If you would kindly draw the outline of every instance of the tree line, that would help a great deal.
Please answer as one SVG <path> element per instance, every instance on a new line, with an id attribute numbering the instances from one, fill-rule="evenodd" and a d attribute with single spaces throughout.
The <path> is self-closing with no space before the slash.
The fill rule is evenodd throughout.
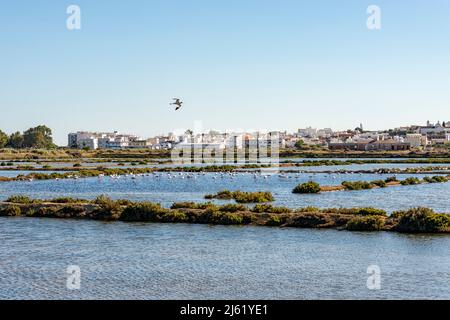
<path id="1" fill-rule="evenodd" d="M 22 133 L 18 131 L 9 135 L 8 135 L 0 129 L 0 148 L 5 148 L 5 147 L 18 149 L 19 148 L 51 148 L 55 147 L 52 136 L 52 130 L 44 125 L 40 125 L 38 126 L 27 130 Z"/>

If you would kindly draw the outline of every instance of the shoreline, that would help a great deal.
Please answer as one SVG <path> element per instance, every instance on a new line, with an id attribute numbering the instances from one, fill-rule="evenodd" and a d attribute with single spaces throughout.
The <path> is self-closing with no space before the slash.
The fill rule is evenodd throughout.
<path id="1" fill-rule="evenodd" d="M 430 209 L 418 208 L 395 212 L 389 216 L 382 210 L 374 208 L 341 208 L 321 209 L 309 207 L 295 210 L 282 207 L 274 207 L 262 204 L 250 208 L 237 204 L 226 204 L 221 206 L 210 203 L 194 203 L 190 202 L 174 203 L 170 209 L 163 208 L 159 204 L 148 202 L 133 202 L 126 200 L 119 200 L 115 201 L 103 196 L 93 201 L 74 199 L 34 200 L 28 199 L 32 203 L 9 202 L 4 201 L 0 202 L 0 216 L 7 217 L 17 216 L 28 217 L 70 219 L 80 219 L 108 221 L 163 223 L 183 223 L 221 225 L 246 225 L 272 227 L 315 228 L 354 231 L 384 231 L 406 233 L 423 233 L 450 234 L 450 214 L 443 213 L 439 214 Z"/>
<path id="2" fill-rule="evenodd" d="M 341 185 L 336 185 L 320 186 L 320 191 L 316 193 L 324 192 L 345 191 L 358 191 L 376 189 L 383 189 L 389 187 L 402 186 L 400 187 L 415 186 L 424 184 L 447 183 L 450 181 L 450 175 L 443 175 L 441 176 L 435 176 L 432 178 L 442 178 L 442 181 L 425 180 L 421 180 L 413 178 L 411 182 L 408 183 L 408 179 L 404 180 L 386 181 L 387 180 L 371 181 L 355 181 L 351 182 L 347 181 L 342 182 Z M 353 187 L 353 185 L 359 185 L 366 185 L 362 186 Z M 382 182 L 382 185 L 376 184 Z"/>
<path id="3" fill-rule="evenodd" d="M 101 159 L 109 161 L 117 161 L 121 159 L 125 161 L 139 160 L 146 159 L 150 160 L 159 159 L 171 159 L 171 150 L 156 150 L 140 149 L 128 150 L 124 149 L 120 150 L 109 150 L 105 149 L 91 150 L 70 149 L 66 147 L 59 147 L 54 149 L 35 149 L 31 148 L 17 149 L 6 148 L 0 149 L 0 161 L 22 160 L 29 161 L 39 161 L 56 160 L 65 161 L 69 160 L 78 161 L 85 159 Z M 365 151 L 340 151 L 320 150 L 310 151 L 291 149 L 282 149 L 279 153 L 279 158 L 306 158 L 310 159 L 319 158 L 358 158 L 362 159 L 381 158 L 407 158 L 411 159 L 420 158 L 450 158 L 450 151 L 446 150 L 426 151 L 373 151 L 369 152 Z"/>
<path id="4" fill-rule="evenodd" d="M 72 179 L 107 176 L 141 175 L 172 172 L 195 173 L 206 173 L 210 172 L 217 173 L 238 173 L 242 172 L 251 173 L 269 173 L 274 169 L 273 173 L 281 174 L 298 173 L 317 174 L 315 173 L 332 174 L 425 174 L 450 175 L 449 167 L 435 167 L 437 166 L 410 168 L 401 169 L 395 168 L 384 168 L 364 170 L 310 170 L 280 170 L 276 167 L 258 164 L 244 164 L 242 165 L 222 165 L 171 167 L 129 167 L 125 168 L 115 167 L 64 167 L 50 168 L 0 167 L 0 171 L 32 171 L 26 175 L 20 174 L 15 177 L 4 177 L 0 176 L 0 182 L 23 181 L 65 179 Z"/>

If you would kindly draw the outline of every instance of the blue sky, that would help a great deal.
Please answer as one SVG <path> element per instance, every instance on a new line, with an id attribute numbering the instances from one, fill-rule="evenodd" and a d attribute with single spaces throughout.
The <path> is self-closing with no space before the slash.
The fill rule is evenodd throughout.
<path id="1" fill-rule="evenodd" d="M 57 144 L 65 144 L 67 132 L 78 130 L 121 131 L 148 136 L 194 126 L 194 121 L 201 121 L 205 129 L 295 129 L 308 126 L 342 129 L 353 128 L 362 121 L 366 129 L 386 128 L 409 124 L 450 119 L 450 2 L 445 0 L 418 1 L 302 0 L 146 0 L 140 1 L 96 0 L 48 1 L 1 0 L 0 5 L 0 129 L 8 133 L 44 123 L 52 128 Z M 372 32 L 366 28 L 367 6 L 377 4 L 382 9 L 382 30 Z M 71 4 L 80 5 L 82 29 L 73 32 L 66 29 L 66 8 Z M 185 108 L 176 113 L 167 105 L 175 95 L 185 100 Z"/>

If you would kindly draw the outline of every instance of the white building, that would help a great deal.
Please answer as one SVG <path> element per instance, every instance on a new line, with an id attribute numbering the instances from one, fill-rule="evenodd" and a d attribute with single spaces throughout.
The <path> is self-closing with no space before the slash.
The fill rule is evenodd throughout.
<path id="1" fill-rule="evenodd" d="M 298 130 L 297 134 L 301 137 L 308 137 L 313 138 L 317 137 L 317 129 L 309 127 L 308 128 L 302 129 L 298 129 Z"/>
<path id="2" fill-rule="evenodd" d="M 427 139 L 426 135 L 418 134 L 406 134 L 405 142 L 409 142 L 412 148 L 418 148 L 427 144 Z"/>
<path id="3" fill-rule="evenodd" d="M 317 132 L 317 137 L 322 138 L 326 138 L 331 137 L 332 133 L 333 135 L 333 130 L 330 128 L 325 128 L 323 129 L 319 129 Z"/>
<path id="4" fill-rule="evenodd" d="M 355 135 L 354 136 L 349 138 L 348 142 L 354 142 L 359 143 L 360 141 L 363 142 L 369 140 L 371 141 L 376 140 L 383 140 L 385 139 L 385 135 L 384 134 L 380 134 L 376 132 L 365 132 L 367 133 L 363 133 Z"/>
<path id="5" fill-rule="evenodd" d="M 79 132 L 73 133 L 69 133 L 68 138 L 68 146 L 71 148 L 81 148 L 83 147 L 82 142 L 86 144 L 94 145 L 94 142 L 88 140 L 94 140 L 96 137 L 94 133 L 81 131 Z M 99 142 L 95 142 L 96 145 Z"/>
<path id="6" fill-rule="evenodd" d="M 445 127 L 441 124 L 443 123 L 438 122 L 434 125 L 432 125 L 428 120 L 427 125 L 428 126 L 420 127 L 418 129 L 418 133 L 422 134 L 431 135 L 442 134 L 448 132 L 450 132 L 450 127 Z"/>
<path id="7" fill-rule="evenodd" d="M 94 150 L 98 148 L 98 139 L 93 137 L 88 137 L 90 138 L 83 138 L 79 140 L 77 140 L 77 144 L 78 148 L 85 148 L 92 149 Z"/>
<path id="8" fill-rule="evenodd" d="M 134 141 L 142 140 L 137 135 L 119 134 L 117 131 L 112 133 L 85 132 L 84 132 L 69 133 L 68 138 L 68 146 L 71 148 L 86 148 L 95 149 L 99 148 L 104 149 L 116 149 L 125 148 L 129 147 L 130 143 Z"/>

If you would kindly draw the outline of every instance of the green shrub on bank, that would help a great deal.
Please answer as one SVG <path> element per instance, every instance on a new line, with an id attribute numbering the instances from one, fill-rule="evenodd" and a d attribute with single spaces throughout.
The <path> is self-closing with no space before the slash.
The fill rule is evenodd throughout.
<path id="1" fill-rule="evenodd" d="M 164 208 L 159 204 L 154 203 L 150 202 L 140 202 L 142 203 L 137 203 L 127 206 L 122 212 L 119 219 L 125 221 L 141 221 L 156 222 L 160 221 L 162 215 L 166 214 L 166 213 L 170 212 L 169 210 Z"/>
<path id="2" fill-rule="evenodd" d="M 35 216 L 36 210 L 32 208 L 28 208 L 25 213 L 25 216 L 30 217 L 31 217 Z"/>
<path id="3" fill-rule="evenodd" d="M 259 213 L 288 213 L 293 211 L 292 209 L 285 207 L 275 207 L 269 204 L 256 204 L 251 210 L 252 212 Z"/>
<path id="4" fill-rule="evenodd" d="M 215 194 L 209 194 L 205 196 L 205 199 L 214 199 L 229 200 L 233 199 L 233 192 L 229 190 L 223 190 L 221 191 L 220 191 Z"/>
<path id="5" fill-rule="evenodd" d="M 220 224 L 227 225 L 239 225 L 243 224 L 243 217 L 240 215 L 228 212 L 228 213 L 223 214 L 220 219 Z"/>
<path id="6" fill-rule="evenodd" d="M 253 217 L 250 215 L 246 215 L 238 214 L 231 212 L 222 212 L 213 208 L 209 208 L 197 215 L 192 222 L 206 224 L 232 225 L 238 225 L 251 223 Z"/>
<path id="7" fill-rule="evenodd" d="M 427 208 L 417 207 L 419 208 L 413 208 L 406 211 L 398 211 L 393 213 L 392 217 L 398 219 L 397 225 L 395 227 L 396 231 L 403 232 L 422 233 L 443 231 L 449 228 L 450 220 L 450 216 L 447 214 L 439 214 L 434 212 L 434 210 Z"/>
<path id="8" fill-rule="evenodd" d="M 284 207 L 275 207 L 269 204 L 257 204 L 251 209 L 241 204 L 228 204 L 220 206 L 210 203 L 181 202 L 172 204 L 172 209 L 167 209 L 158 204 L 149 202 L 135 203 L 128 200 L 115 201 L 105 196 L 100 196 L 92 201 L 68 198 L 62 198 L 45 201 L 59 203 L 63 205 L 39 204 L 43 201 L 15 195 L 11 200 L 19 201 L 20 206 L 13 203 L 4 204 L 0 210 L 0 216 L 19 216 L 57 218 L 88 218 L 102 220 L 142 221 L 159 222 L 182 222 L 233 225 L 243 225 L 252 223 L 277 226 L 281 225 L 310 228 L 345 228 L 349 230 L 371 231 L 384 229 L 384 223 L 388 224 L 386 229 L 402 232 L 437 232 L 450 231 L 450 215 L 444 214 L 437 214 L 433 210 L 425 208 L 416 208 L 405 211 L 394 212 L 387 220 L 387 213 L 383 210 L 370 207 L 362 208 L 337 208 L 321 209 L 313 207 L 300 208 L 294 211 Z"/>
<path id="9" fill-rule="evenodd" d="M 93 219 L 111 220 L 115 220 L 120 218 L 122 211 L 122 207 L 120 203 L 104 195 L 100 195 L 92 202 L 100 207 L 93 213 Z"/>
<path id="10" fill-rule="evenodd" d="M 284 222 L 285 219 L 279 216 L 275 215 L 271 215 L 265 223 L 266 226 L 279 226 L 283 224 L 284 224 L 285 220 Z"/>
<path id="11" fill-rule="evenodd" d="M 311 210 L 316 210 L 310 212 L 319 212 L 336 214 L 343 215 L 357 215 L 366 216 L 370 215 L 375 216 L 387 216 L 387 212 L 384 210 L 371 207 L 351 208 L 326 208 L 322 209 L 311 207 L 310 211 Z"/>
<path id="12" fill-rule="evenodd" d="M 273 195 L 269 192 L 248 192 L 236 191 L 224 190 L 214 194 L 205 195 L 205 199 L 212 199 L 229 200 L 233 199 L 239 203 L 257 203 L 270 202 L 274 201 Z"/>
<path id="13" fill-rule="evenodd" d="M 381 188 L 385 188 L 387 184 L 386 181 L 382 180 L 376 180 L 371 182 L 372 184 Z"/>
<path id="14" fill-rule="evenodd" d="M 397 177 L 393 176 L 386 178 L 385 181 L 387 183 L 392 182 L 396 182 L 398 181 Z"/>
<path id="15" fill-rule="evenodd" d="M 361 190 L 372 189 L 373 187 L 373 186 L 370 182 L 362 181 L 357 181 L 353 182 L 349 181 L 344 181 L 343 183 L 342 181 L 342 186 L 344 186 L 346 190 Z"/>
<path id="16" fill-rule="evenodd" d="M 207 203 L 200 203 L 196 204 L 195 209 L 197 209 L 204 210 L 209 208 L 210 209 L 218 209 L 218 206 L 210 202 L 205 202 Z"/>
<path id="17" fill-rule="evenodd" d="M 318 211 L 322 210 L 317 207 L 309 206 L 305 207 L 304 207 L 296 209 L 295 212 L 301 212 L 299 213 L 310 212 L 320 212 Z"/>
<path id="18" fill-rule="evenodd" d="M 369 216 L 359 217 L 355 217 L 348 221 L 346 225 L 346 229 L 350 231 L 378 231 L 383 229 L 385 222 L 383 218 L 379 216 L 367 215 Z"/>
<path id="19" fill-rule="evenodd" d="M 241 204 L 224 204 L 226 205 L 219 206 L 219 211 L 224 212 L 235 212 L 244 211 L 248 211 L 248 208 L 245 206 Z"/>
<path id="20" fill-rule="evenodd" d="M 204 210 L 210 208 L 218 210 L 219 208 L 218 206 L 210 202 L 203 203 L 187 202 L 176 202 L 171 205 L 171 209 L 195 209 Z"/>
<path id="21" fill-rule="evenodd" d="M 29 198 L 28 196 L 22 195 L 14 195 L 10 197 L 5 201 L 7 202 L 21 204 L 28 204 L 41 202 L 38 200 Z"/>
<path id="22" fill-rule="evenodd" d="M 108 197 L 104 195 L 100 195 L 92 202 L 95 204 L 96 204 L 105 209 L 114 210 L 112 209 L 116 210 L 119 209 L 121 205 L 116 201 L 115 201 Z"/>
<path id="23" fill-rule="evenodd" d="M 187 215 L 185 213 L 177 211 L 170 211 L 172 212 L 167 212 L 163 214 L 159 214 L 159 220 L 157 220 L 161 222 L 172 223 L 179 223 L 186 222 L 188 219 Z"/>
<path id="24" fill-rule="evenodd" d="M 86 200 L 76 198 L 66 197 L 58 197 L 60 198 L 56 198 L 47 200 L 43 200 L 43 202 L 56 203 L 78 203 L 76 204 L 85 203 L 89 202 Z"/>
<path id="25" fill-rule="evenodd" d="M 52 218 L 57 216 L 57 213 L 58 209 L 54 207 L 42 207 L 35 210 L 34 211 L 29 213 L 34 215 L 31 216 L 36 217 L 43 217 Z"/>
<path id="26" fill-rule="evenodd" d="M 107 196 L 102 194 L 102 195 L 97 196 L 92 202 L 99 205 L 106 203 L 113 202 L 114 200 Z"/>
<path id="27" fill-rule="evenodd" d="M 20 216 L 21 214 L 21 210 L 19 206 L 15 205 L 10 205 L 0 210 L 0 216 Z"/>
<path id="28" fill-rule="evenodd" d="M 431 177 L 424 177 L 423 180 L 428 183 L 443 183 L 448 182 L 448 179 L 444 176 L 435 176 Z"/>
<path id="29" fill-rule="evenodd" d="M 133 204 L 133 202 L 127 199 L 118 199 L 114 201 L 121 206 L 125 206 Z"/>
<path id="30" fill-rule="evenodd" d="M 69 218 L 77 218 L 84 217 L 85 213 L 85 211 L 83 207 L 75 206 L 71 205 L 67 205 L 57 210 L 58 217 L 64 218 L 62 217 Z"/>
<path id="31" fill-rule="evenodd" d="M 355 210 L 355 214 L 359 215 L 368 216 L 387 216 L 387 212 L 384 210 L 371 207 L 365 207 L 361 208 L 356 208 Z"/>
<path id="32" fill-rule="evenodd" d="M 416 177 L 410 177 L 400 182 L 402 186 L 403 185 L 416 185 L 421 183 L 420 179 Z"/>
<path id="33" fill-rule="evenodd" d="M 196 203 L 192 202 L 176 202 L 171 205 L 171 209 L 178 209 L 182 208 L 189 209 L 196 209 Z"/>
<path id="34" fill-rule="evenodd" d="M 217 210 L 219 209 L 216 208 L 209 208 L 193 218 L 193 222 L 197 223 L 208 224 L 216 224 L 219 222 L 221 217 L 223 213 Z"/>
<path id="35" fill-rule="evenodd" d="M 241 213 L 241 214 L 243 218 L 243 224 L 250 224 L 256 221 L 257 219 L 255 215 L 251 213 Z"/>
<path id="36" fill-rule="evenodd" d="M 238 192 L 234 192 L 233 197 L 237 203 L 259 203 L 270 202 L 274 201 L 274 199 L 273 195 L 269 192 L 244 192 L 236 191 Z"/>
<path id="37" fill-rule="evenodd" d="M 305 183 L 297 185 L 293 190 L 292 192 L 294 193 L 305 194 L 312 194 L 319 193 L 321 190 L 321 188 L 319 184 L 315 182 L 311 181 Z"/>
<path id="38" fill-rule="evenodd" d="M 333 222 L 330 216 L 326 214 L 317 212 L 309 212 L 298 216 L 293 217 L 288 226 L 294 227 L 305 228 L 318 228 L 330 226 Z"/>

